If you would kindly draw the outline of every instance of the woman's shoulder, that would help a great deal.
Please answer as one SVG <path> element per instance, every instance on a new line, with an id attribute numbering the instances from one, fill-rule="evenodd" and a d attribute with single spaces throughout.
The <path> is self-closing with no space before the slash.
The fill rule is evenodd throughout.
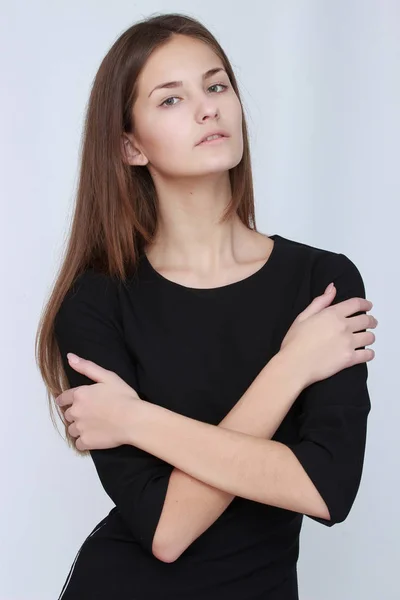
<path id="1" fill-rule="evenodd" d="M 109 274 L 97 270 L 91 267 L 88 267 L 77 275 L 64 296 L 59 309 L 59 314 L 67 313 L 70 314 L 78 313 L 83 314 L 92 311 L 107 314 L 114 313 L 118 307 L 117 298 L 117 279 Z"/>
<path id="2" fill-rule="evenodd" d="M 346 268 L 357 267 L 351 258 L 343 253 L 319 246 L 314 245 L 301 241 L 276 234 L 275 235 L 283 247 L 286 254 L 292 257 L 298 257 L 299 260 L 308 262 L 317 271 L 322 270 L 328 267 L 336 267 L 340 269 Z"/>
<path id="3" fill-rule="evenodd" d="M 309 276 L 311 283 L 315 290 L 319 290 L 324 286 L 328 285 L 332 281 L 338 280 L 349 283 L 359 289 L 361 295 L 364 291 L 364 287 L 362 278 L 358 265 L 347 254 L 297 240 L 275 234 L 281 244 L 285 258 L 294 271 L 300 272 L 305 276 Z"/>
<path id="4" fill-rule="evenodd" d="M 112 340 L 116 331 L 121 332 L 121 308 L 118 296 L 115 278 L 92 268 L 88 268 L 75 277 L 74 281 L 62 299 L 54 319 L 54 330 L 59 339 L 70 335 L 74 332 L 79 331 L 81 336 L 85 336 L 100 345 L 104 343 L 104 339 L 109 335 Z"/>

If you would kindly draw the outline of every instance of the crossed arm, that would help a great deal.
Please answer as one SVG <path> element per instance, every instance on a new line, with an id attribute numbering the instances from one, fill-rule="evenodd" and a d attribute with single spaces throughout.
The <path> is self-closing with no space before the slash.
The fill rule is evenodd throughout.
<path id="1" fill-rule="evenodd" d="M 304 376 L 284 352 L 280 351 L 269 361 L 237 403 L 217 427 L 173 413 L 155 405 L 144 405 L 151 414 L 144 415 L 143 426 L 134 428 L 136 433 L 132 443 L 172 464 L 182 463 L 183 471 L 176 467 L 172 471 L 163 508 L 153 540 L 153 552 L 160 560 L 171 562 L 177 559 L 191 543 L 214 523 L 238 494 L 224 491 L 223 486 L 231 490 L 241 478 L 248 498 L 252 492 L 256 500 L 328 519 L 329 511 L 318 491 L 296 457 L 287 446 L 270 440 L 294 402 L 305 386 Z M 187 473 L 192 470 L 201 475 L 202 481 Z M 204 478 L 213 480 L 219 487 L 204 482 Z M 263 497 L 259 497 L 261 485 Z M 227 430 L 223 434 L 218 428 Z"/>

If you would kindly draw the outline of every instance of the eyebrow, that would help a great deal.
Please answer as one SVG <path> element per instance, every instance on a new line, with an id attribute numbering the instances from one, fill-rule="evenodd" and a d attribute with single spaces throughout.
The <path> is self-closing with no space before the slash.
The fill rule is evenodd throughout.
<path id="1" fill-rule="evenodd" d="M 150 93 L 148 97 L 152 94 L 155 90 L 163 88 L 173 88 L 180 87 L 184 84 L 183 83 L 182 81 L 173 81 L 169 82 L 166 82 L 156 86 Z M 217 67 L 219 68 L 214 68 L 210 69 L 203 74 L 202 76 L 202 80 L 204 81 L 210 78 L 220 71 L 224 71 L 226 73 L 225 69 L 221 67 Z"/>

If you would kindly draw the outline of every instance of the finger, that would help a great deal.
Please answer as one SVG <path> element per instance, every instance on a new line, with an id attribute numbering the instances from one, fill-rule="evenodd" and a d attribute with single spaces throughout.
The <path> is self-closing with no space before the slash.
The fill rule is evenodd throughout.
<path id="1" fill-rule="evenodd" d="M 372 329 L 377 327 L 377 323 L 374 317 L 365 313 L 357 316 L 349 317 L 348 320 L 348 325 L 349 329 L 353 332 L 362 331 L 368 329 Z"/>
<path id="2" fill-rule="evenodd" d="M 83 451 L 90 449 L 84 445 L 81 440 L 81 437 L 78 437 L 76 441 L 75 445 L 78 450 Z"/>
<path id="3" fill-rule="evenodd" d="M 353 334 L 353 344 L 355 349 L 365 348 L 365 347 L 375 343 L 376 339 L 376 335 L 372 332 L 359 332 Z"/>
<path id="4" fill-rule="evenodd" d="M 55 399 L 56 404 L 60 406 L 65 406 L 69 405 L 73 403 L 73 388 L 66 390 L 60 395 Z"/>
<path id="5" fill-rule="evenodd" d="M 367 299 L 359 297 L 353 297 L 338 303 L 334 307 L 336 311 L 338 311 L 341 316 L 349 316 L 364 312 L 371 310 L 373 303 Z"/>
<path id="6" fill-rule="evenodd" d="M 93 381 L 100 383 L 104 383 L 108 382 L 115 381 L 115 377 L 118 377 L 114 372 L 106 369 L 97 364 L 90 360 L 79 357 L 71 353 L 68 353 L 67 356 L 70 366 L 75 370 L 82 374 L 87 376 Z"/>
<path id="7" fill-rule="evenodd" d="M 367 348 L 363 349 L 357 349 L 354 351 L 354 355 L 353 364 L 357 364 L 372 361 L 375 357 L 375 351 L 372 349 Z"/>
<path id="8" fill-rule="evenodd" d="M 73 422 L 74 420 L 74 418 L 71 413 L 71 408 L 73 407 L 69 407 L 64 413 L 64 418 L 69 422 Z"/>
<path id="9" fill-rule="evenodd" d="M 76 424 L 74 421 L 70 426 L 69 424 L 68 430 L 69 434 L 73 437 L 77 437 L 80 435 L 77 429 Z"/>
<path id="10" fill-rule="evenodd" d="M 326 291 L 319 296 L 316 296 L 311 302 L 298 316 L 299 321 L 302 321 L 321 311 L 325 307 L 329 305 L 333 300 L 336 295 L 337 291 L 335 285 L 330 292 L 326 292 Z"/>

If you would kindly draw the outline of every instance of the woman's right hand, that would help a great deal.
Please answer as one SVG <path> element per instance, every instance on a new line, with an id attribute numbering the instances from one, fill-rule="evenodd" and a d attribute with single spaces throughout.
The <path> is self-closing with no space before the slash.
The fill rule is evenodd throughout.
<path id="1" fill-rule="evenodd" d="M 335 286 L 330 292 L 326 289 L 324 294 L 313 299 L 307 308 L 298 315 L 286 334 L 282 342 L 281 347 L 301 369 L 305 377 L 305 387 L 317 381 L 325 379 L 334 374 L 357 363 L 368 362 L 374 358 L 375 352 L 371 349 L 361 347 L 374 343 L 375 339 L 374 332 L 361 331 L 368 328 L 376 328 L 378 322 L 374 316 L 365 314 L 349 317 L 355 313 L 370 310 L 373 305 L 368 299 L 354 297 L 329 307 L 336 294 Z"/>

